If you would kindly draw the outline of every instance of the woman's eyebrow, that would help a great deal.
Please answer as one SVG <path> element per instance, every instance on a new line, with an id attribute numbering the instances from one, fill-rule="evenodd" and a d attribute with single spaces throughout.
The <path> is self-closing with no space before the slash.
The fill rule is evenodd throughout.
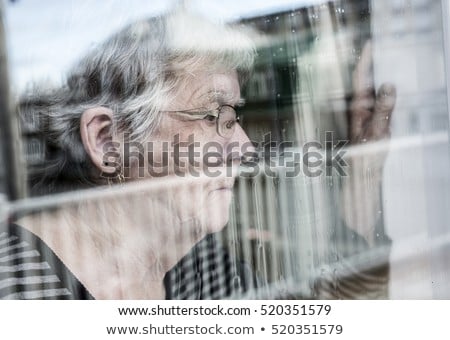
<path id="1" fill-rule="evenodd" d="M 245 104 L 245 100 L 241 97 L 240 97 L 236 100 L 232 94 L 228 92 L 215 90 L 211 90 L 206 93 L 202 96 L 200 97 L 206 97 L 206 98 L 209 102 L 210 103 L 216 103 L 216 102 L 222 105 L 223 104 L 228 104 L 236 106 L 242 106 Z"/>

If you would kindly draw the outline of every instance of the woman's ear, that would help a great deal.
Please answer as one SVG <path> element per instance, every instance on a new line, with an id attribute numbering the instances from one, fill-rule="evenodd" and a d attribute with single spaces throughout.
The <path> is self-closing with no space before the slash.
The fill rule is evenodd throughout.
<path id="1" fill-rule="evenodd" d="M 108 175 L 113 175 L 117 170 L 116 164 L 120 164 L 120 159 L 111 160 L 111 155 L 114 154 L 119 158 L 118 143 L 113 143 L 112 125 L 113 127 L 113 114 L 110 109 L 103 107 L 94 107 L 83 112 L 80 123 L 80 134 L 83 145 L 93 164 L 104 174 Z"/>

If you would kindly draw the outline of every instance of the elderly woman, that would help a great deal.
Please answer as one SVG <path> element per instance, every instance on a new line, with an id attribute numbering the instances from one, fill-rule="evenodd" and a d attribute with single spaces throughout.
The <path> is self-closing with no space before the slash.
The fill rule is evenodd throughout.
<path id="1" fill-rule="evenodd" d="M 180 260 L 205 235 L 221 230 L 227 222 L 236 167 L 245 147 L 251 152 L 251 143 L 239 124 L 235 109 L 242 104 L 240 85 L 248 76 L 255 52 L 248 34 L 238 27 L 215 25 L 195 15 L 177 11 L 168 15 L 137 22 L 117 33 L 83 58 L 67 77 L 67 83 L 61 88 L 43 93 L 34 93 L 21 102 L 20 109 L 27 122 L 27 115 L 38 121 L 39 132 L 45 143 L 45 162 L 29 170 L 32 194 L 39 195 L 122 182 L 135 182 L 141 194 L 135 190 L 133 200 L 118 193 L 107 200 L 86 200 L 75 208 L 44 212 L 23 218 L 9 232 L 23 239 L 39 255 L 24 267 L 39 269 L 21 272 L 23 285 L 17 285 L 17 280 L 11 280 L 11 290 L 1 294 L 12 298 L 82 298 L 91 297 L 103 299 L 132 298 L 160 299 L 166 297 L 218 298 L 231 289 L 215 278 L 216 284 L 206 282 L 218 274 L 211 270 L 201 283 L 195 277 L 185 286 L 172 288 L 169 281 L 178 280 L 175 273 L 166 275 L 175 265 L 198 266 L 188 259 L 180 264 Z M 145 190 L 146 179 L 165 176 L 163 191 Z M 229 261 L 226 253 L 217 255 L 222 267 Z M 184 157 L 185 145 L 191 145 L 192 153 Z M 199 246 L 210 248 L 208 240 Z M 191 287 L 203 287 L 204 293 Z M 195 276 L 198 269 L 190 269 Z"/>
<path id="2" fill-rule="evenodd" d="M 255 54 L 249 33 L 230 25 L 218 25 L 182 11 L 176 11 L 168 15 L 137 22 L 114 35 L 83 58 L 67 77 L 67 84 L 55 90 L 35 92 L 20 103 L 21 115 L 37 119 L 39 132 L 45 144 L 45 162 L 30 169 L 31 193 L 38 195 L 126 182 L 126 186 L 104 190 L 100 199 L 88 192 L 82 201 L 67 205 L 62 209 L 50 209 L 21 218 L 0 236 L 10 248 L 8 278 L 0 293 L 3 298 L 113 299 L 222 298 L 243 291 L 256 284 L 254 276 L 245 265 L 238 264 L 217 246 L 209 235 L 222 229 L 228 221 L 228 213 L 237 166 L 242 158 L 252 154 L 254 148 L 239 124 L 236 108 L 243 103 L 239 89 L 249 74 Z M 356 231 L 372 243 L 373 225 L 353 220 Z M 357 131 L 368 118 L 356 115 L 355 139 L 372 130 Z M 382 106 L 379 101 L 379 114 L 390 115 L 393 103 Z M 365 112 L 363 108 L 356 107 L 356 112 Z M 362 230 L 358 229 L 361 224 L 367 226 Z"/>

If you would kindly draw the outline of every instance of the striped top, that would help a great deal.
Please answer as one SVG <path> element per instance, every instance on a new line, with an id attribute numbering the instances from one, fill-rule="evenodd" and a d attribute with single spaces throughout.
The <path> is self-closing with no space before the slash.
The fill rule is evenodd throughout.
<path id="1" fill-rule="evenodd" d="M 25 229 L 12 223 L 6 228 L 0 228 L 0 299 L 91 299 L 93 298 L 86 289 L 45 243 L 33 234 Z"/>
<path id="2" fill-rule="evenodd" d="M 210 234 L 203 239 L 193 247 L 190 252 L 177 263 L 166 275 L 164 281 L 166 293 L 166 299 L 189 300 L 212 300 L 229 298 L 233 296 L 241 296 L 245 293 L 258 287 L 260 284 L 249 264 L 238 260 L 232 257 L 229 252 L 221 246 L 214 234 Z"/>

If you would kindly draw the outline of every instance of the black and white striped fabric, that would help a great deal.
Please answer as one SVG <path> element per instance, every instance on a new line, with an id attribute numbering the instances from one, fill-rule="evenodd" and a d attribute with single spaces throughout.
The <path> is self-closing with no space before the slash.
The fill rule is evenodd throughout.
<path id="1" fill-rule="evenodd" d="M 249 265 L 245 263 L 237 261 L 231 257 L 229 253 L 221 247 L 214 235 L 208 235 L 193 248 L 172 270 L 168 272 L 164 280 L 167 299 L 195 299 L 199 300 L 210 299 L 223 299 L 233 296 L 240 296 L 249 290 L 258 286 L 258 283 Z"/>
<path id="2" fill-rule="evenodd" d="M 92 297 L 84 287 L 60 260 L 55 254 L 47 245 L 34 235 L 23 228 L 13 224 L 5 228 L 0 229 L 0 299 L 92 299 Z"/>

